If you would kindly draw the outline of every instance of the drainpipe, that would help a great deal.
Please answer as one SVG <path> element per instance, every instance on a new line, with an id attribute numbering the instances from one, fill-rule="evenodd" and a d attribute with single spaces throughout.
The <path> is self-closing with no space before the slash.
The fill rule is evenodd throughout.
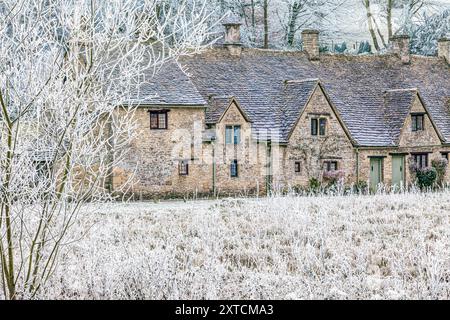
<path id="1" fill-rule="evenodd" d="M 359 148 L 357 148 L 355 149 L 356 153 L 356 183 L 359 183 Z"/>
<path id="2" fill-rule="evenodd" d="M 215 150 L 215 138 L 213 138 L 211 139 L 212 149 L 212 185 L 213 195 L 215 198 L 216 194 L 216 169 Z"/>
<path id="3" fill-rule="evenodd" d="M 271 140 L 268 140 L 267 143 L 267 164 L 268 166 L 267 171 L 266 186 L 266 190 L 267 196 L 269 196 L 271 191 L 272 183 L 272 147 Z"/>

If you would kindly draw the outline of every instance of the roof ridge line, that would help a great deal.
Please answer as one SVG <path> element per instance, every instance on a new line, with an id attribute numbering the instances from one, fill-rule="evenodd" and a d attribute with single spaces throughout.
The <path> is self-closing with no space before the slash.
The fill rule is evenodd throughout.
<path id="1" fill-rule="evenodd" d="M 414 91 L 418 91 L 418 88 L 416 87 L 412 88 L 402 89 L 390 89 L 384 91 L 386 92 L 399 92 Z"/>
<path id="2" fill-rule="evenodd" d="M 306 78 L 308 79 L 304 79 L 298 80 L 297 79 L 291 80 L 284 80 L 285 84 L 293 83 L 297 83 L 314 82 L 318 82 L 321 80 L 318 78 Z"/>

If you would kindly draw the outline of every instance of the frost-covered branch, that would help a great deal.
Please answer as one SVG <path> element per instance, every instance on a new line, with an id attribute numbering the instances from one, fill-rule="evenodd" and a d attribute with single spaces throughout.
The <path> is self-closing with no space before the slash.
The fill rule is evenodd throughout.
<path id="1" fill-rule="evenodd" d="M 134 136 L 134 111 L 138 104 L 135 98 L 141 85 L 158 72 L 163 64 L 180 56 L 201 50 L 206 46 L 205 40 L 209 35 L 209 14 L 204 0 L 179 1 L 175 6 L 156 0 L 59 0 L 49 1 L 27 0 L 5 0 L 0 2 L 0 124 L 0 260 L 1 292 L 7 299 L 33 297 L 52 274 L 64 245 L 67 232 L 76 221 L 80 205 L 86 201 L 103 201 L 111 199 L 112 168 L 126 156 L 128 144 Z"/>

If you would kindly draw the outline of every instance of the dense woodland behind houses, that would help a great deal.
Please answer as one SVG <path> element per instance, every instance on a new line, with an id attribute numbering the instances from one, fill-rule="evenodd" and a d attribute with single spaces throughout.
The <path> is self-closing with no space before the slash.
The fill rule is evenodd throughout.
<path id="1" fill-rule="evenodd" d="M 396 34 L 408 34 L 411 38 L 411 49 L 414 54 L 435 55 L 437 50 L 437 40 L 450 32 L 450 0 L 210 0 L 208 5 L 215 10 L 214 21 L 231 12 L 243 20 L 243 41 L 247 46 L 255 47 L 294 50 L 302 48 L 301 35 L 301 30 L 311 28 L 320 30 L 322 51 L 353 54 L 373 53 L 386 50 L 389 43 L 389 38 Z M 217 32 L 222 32 L 219 25 Z M 167 0 L 168 3 L 176 0 Z"/>

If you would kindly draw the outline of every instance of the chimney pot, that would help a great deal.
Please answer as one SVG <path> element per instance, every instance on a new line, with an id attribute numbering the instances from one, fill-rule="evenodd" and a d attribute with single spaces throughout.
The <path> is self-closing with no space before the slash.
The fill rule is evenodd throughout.
<path id="1" fill-rule="evenodd" d="M 438 57 L 445 58 L 446 62 L 450 64 L 450 36 L 446 36 L 438 40 Z"/>
<path id="2" fill-rule="evenodd" d="M 302 30 L 303 49 L 308 55 L 310 60 L 319 60 L 320 58 L 319 33 L 320 34 L 318 30 L 311 30 L 307 29 L 309 30 Z"/>
<path id="3" fill-rule="evenodd" d="M 391 46 L 391 51 L 396 54 L 400 57 L 403 64 L 410 64 L 411 60 L 410 47 L 410 37 L 407 35 L 395 35 L 397 36 L 393 36 L 390 40 Z"/>

